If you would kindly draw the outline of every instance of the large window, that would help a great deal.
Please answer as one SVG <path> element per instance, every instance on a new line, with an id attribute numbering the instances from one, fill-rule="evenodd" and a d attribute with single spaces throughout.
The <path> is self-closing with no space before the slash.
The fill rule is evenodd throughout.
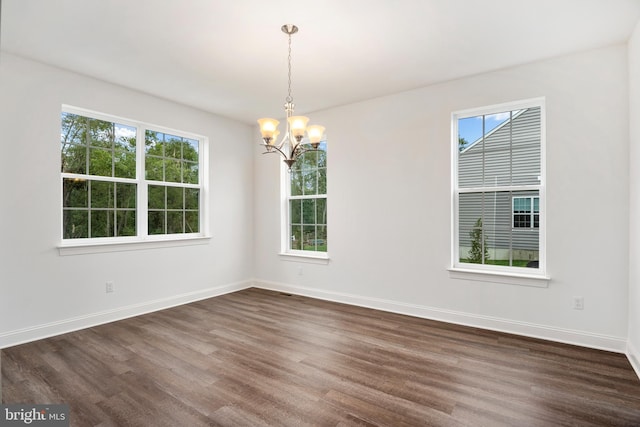
<path id="1" fill-rule="evenodd" d="M 146 240 L 151 236 L 162 236 L 166 239 L 202 236 L 203 151 L 205 138 L 178 132 L 164 130 L 133 121 L 115 118 L 65 106 L 61 115 L 61 163 L 63 224 L 62 237 L 64 242 L 88 242 L 137 241 Z"/>
<path id="2" fill-rule="evenodd" d="M 326 253 L 328 244 L 327 235 L 327 193 L 326 188 L 327 184 L 326 173 L 327 169 L 326 142 L 321 142 L 318 151 L 309 151 L 300 156 L 287 174 L 287 196 L 286 200 L 287 224 L 287 245 L 286 252 L 293 253 Z"/>
<path id="3" fill-rule="evenodd" d="M 454 200 L 453 255 L 453 267 L 474 270 L 544 274 L 544 108 L 542 99 L 455 113 L 453 117 L 454 170 L 453 185 Z"/>

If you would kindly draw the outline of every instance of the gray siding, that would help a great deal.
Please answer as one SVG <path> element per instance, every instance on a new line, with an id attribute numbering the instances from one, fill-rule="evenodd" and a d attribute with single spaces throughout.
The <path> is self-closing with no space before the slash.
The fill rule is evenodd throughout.
<path id="1" fill-rule="evenodd" d="M 459 247 L 471 247 L 470 235 L 478 219 L 482 219 L 483 227 L 487 245 L 490 248 L 530 251 L 539 250 L 539 232 L 537 228 L 512 228 L 512 197 L 525 196 L 538 196 L 538 191 L 520 191 L 516 192 L 502 191 L 503 192 L 479 193 L 461 193 L 459 201 Z"/>
<path id="2" fill-rule="evenodd" d="M 538 184 L 538 177 L 540 173 L 540 108 L 531 108 L 522 111 L 515 115 L 512 122 L 507 121 L 486 136 L 473 143 L 460 153 L 458 161 L 459 187 L 464 188 L 483 186 L 494 186 Z"/>

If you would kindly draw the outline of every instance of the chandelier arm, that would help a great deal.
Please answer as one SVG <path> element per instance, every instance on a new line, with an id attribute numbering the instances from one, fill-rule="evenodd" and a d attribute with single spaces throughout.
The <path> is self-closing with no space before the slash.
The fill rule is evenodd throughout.
<path id="1" fill-rule="evenodd" d="M 278 147 L 274 145 L 267 146 L 267 144 L 261 144 L 268 147 L 267 151 L 266 151 L 261 154 L 268 154 L 273 153 L 275 152 L 270 149 L 274 149 L 278 152 L 286 159 L 287 159 L 287 155 Z"/>

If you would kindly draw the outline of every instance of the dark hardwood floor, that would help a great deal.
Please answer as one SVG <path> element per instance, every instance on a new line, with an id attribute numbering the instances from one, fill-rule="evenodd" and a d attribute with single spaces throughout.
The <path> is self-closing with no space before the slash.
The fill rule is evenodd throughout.
<path id="1" fill-rule="evenodd" d="M 640 382 L 624 355 L 471 328 L 257 289 L 247 290 L 2 350 L 2 403 L 69 403 L 73 426 L 394 426 L 640 426 Z"/>

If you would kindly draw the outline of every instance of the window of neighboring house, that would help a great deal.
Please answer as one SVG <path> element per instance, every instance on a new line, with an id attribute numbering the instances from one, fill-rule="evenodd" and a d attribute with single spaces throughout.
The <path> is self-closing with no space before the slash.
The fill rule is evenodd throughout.
<path id="1" fill-rule="evenodd" d="M 327 234 L 327 182 L 326 175 L 327 167 L 326 142 L 322 142 L 317 151 L 309 151 L 301 155 L 288 172 L 286 204 L 287 224 L 286 230 L 287 236 L 287 246 L 285 252 L 292 253 L 308 254 L 315 253 L 326 253 L 328 245 Z"/>
<path id="2" fill-rule="evenodd" d="M 514 103 L 462 112 L 453 114 L 454 142 L 453 183 L 454 203 L 453 252 L 452 266 L 468 270 L 544 274 L 545 245 L 544 236 L 544 111 L 543 99 L 528 102 Z"/>
<path id="3" fill-rule="evenodd" d="M 513 197 L 513 228 L 539 228 L 539 197 Z"/>
<path id="4" fill-rule="evenodd" d="M 105 243 L 147 240 L 151 236 L 161 236 L 176 238 L 204 236 L 202 225 L 203 211 L 203 150 L 206 139 L 180 132 L 164 130 L 138 122 L 116 118 L 71 107 L 64 107 L 61 116 L 61 152 L 62 208 L 63 213 L 62 238 L 65 243 L 80 242 Z"/>

